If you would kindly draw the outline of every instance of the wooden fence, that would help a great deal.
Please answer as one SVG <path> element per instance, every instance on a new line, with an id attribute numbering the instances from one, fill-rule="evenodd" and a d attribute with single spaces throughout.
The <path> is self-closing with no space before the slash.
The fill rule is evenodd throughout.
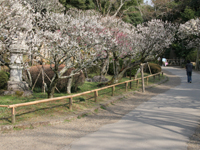
<path id="1" fill-rule="evenodd" d="M 138 88 L 139 84 L 139 80 L 143 79 L 141 78 L 136 78 L 138 79 L 134 79 L 119 83 L 108 86 L 102 88 L 96 89 L 89 91 L 84 92 L 72 95 L 65 96 L 53 98 L 41 100 L 30 102 L 16 104 L 8 105 L 0 105 L 0 107 L 6 107 L 11 109 L 11 117 L 12 123 L 15 123 L 16 119 L 15 118 L 16 113 L 15 108 L 24 106 L 33 105 L 41 103 L 51 102 L 52 101 L 56 101 L 64 99 L 69 99 L 69 109 L 72 110 L 73 98 L 76 97 L 87 94 L 92 93 L 94 93 L 94 98 L 96 103 L 97 101 L 98 95 L 98 91 L 104 90 L 105 89 L 112 88 L 112 96 L 114 96 L 115 86 L 123 84 L 125 84 L 125 89 L 127 92 L 128 88 L 128 83 L 131 83 L 131 82 L 136 81 L 136 85 Z M 160 81 L 160 75 L 161 73 L 163 77 L 163 72 L 159 72 L 159 73 L 154 74 L 144 77 L 144 80 L 146 77 L 146 83 L 148 86 L 148 82 L 150 77 L 154 77 L 154 81 L 157 75 Z M 130 88 L 131 88 L 131 84 L 130 84 Z"/>
<path id="2" fill-rule="evenodd" d="M 184 62 L 186 60 L 182 59 L 167 59 L 168 65 L 169 66 L 181 66 Z"/>

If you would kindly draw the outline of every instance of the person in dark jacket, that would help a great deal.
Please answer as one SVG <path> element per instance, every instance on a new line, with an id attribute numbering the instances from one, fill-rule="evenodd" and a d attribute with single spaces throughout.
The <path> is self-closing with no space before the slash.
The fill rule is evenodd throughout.
<path id="1" fill-rule="evenodd" d="M 186 69 L 187 79 L 188 83 L 191 83 L 192 81 L 192 67 L 193 67 L 192 63 L 188 60 L 186 65 Z"/>

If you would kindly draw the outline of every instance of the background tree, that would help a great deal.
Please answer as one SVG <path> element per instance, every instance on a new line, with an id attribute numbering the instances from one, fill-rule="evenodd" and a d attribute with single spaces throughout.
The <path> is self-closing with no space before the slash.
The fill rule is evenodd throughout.
<path id="1" fill-rule="evenodd" d="M 152 0 L 152 6 L 147 6 L 146 9 L 150 11 L 146 11 L 145 16 L 144 14 L 145 20 L 153 19 L 151 18 L 161 19 L 164 21 L 169 21 L 179 23 L 183 23 L 191 19 L 193 19 L 200 16 L 199 10 L 200 6 L 200 1 L 196 0 L 157 0 Z"/>
<path id="2" fill-rule="evenodd" d="M 196 60 L 196 70 L 200 69 L 199 68 L 199 60 L 200 44 L 200 20 L 198 19 L 191 19 L 191 20 L 185 23 L 186 24 L 181 24 L 179 28 L 179 37 L 182 39 L 186 39 L 188 43 L 187 46 L 187 48 L 195 48 L 196 50 L 197 55 Z"/>
<path id="3" fill-rule="evenodd" d="M 59 0 L 59 1 L 66 9 L 66 11 L 73 7 L 83 10 L 93 9 L 99 12 L 104 16 L 110 16 L 108 15 L 115 17 L 115 16 L 122 17 L 125 22 L 128 22 L 133 24 L 136 25 L 142 22 L 142 16 L 140 8 L 140 6 L 143 2 L 143 0 L 72 0 Z"/>
<path id="4" fill-rule="evenodd" d="M 65 13 L 71 8 L 75 7 L 75 8 L 83 10 L 94 9 L 96 8 L 95 3 L 94 4 L 93 0 L 59 0 L 59 1 L 65 8 Z"/>

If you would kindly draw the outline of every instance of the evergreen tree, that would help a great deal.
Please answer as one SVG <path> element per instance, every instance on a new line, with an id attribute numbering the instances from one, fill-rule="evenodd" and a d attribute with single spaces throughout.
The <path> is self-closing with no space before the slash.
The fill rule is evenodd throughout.
<path id="1" fill-rule="evenodd" d="M 197 17 L 200 17 L 200 1 L 198 0 L 152 0 L 153 6 L 148 6 L 148 8 L 149 12 L 145 14 L 145 21 L 147 21 L 153 18 L 165 20 L 164 21 L 168 20 L 167 21 L 182 23 L 186 22 L 191 19 L 193 19 Z"/>
<path id="2" fill-rule="evenodd" d="M 121 17 L 122 17 L 124 21 L 136 25 L 143 22 L 142 15 L 139 8 L 140 4 L 144 3 L 143 2 L 143 0 L 128 0 L 130 1 L 124 0 L 121 1 L 117 0 L 59 0 L 59 1 L 66 9 L 66 11 L 70 8 L 74 7 L 78 9 L 85 10 L 90 9 L 94 9 L 100 12 L 103 16 L 110 15 L 112 15 L 111 16 L 116 14 L 116 16 Z"/>
<path id="3" fill-rule="evenodd" d="M 64 8 L 65 6 L 66 11 L 70 8 L 74 7 L 80 9 L 84 10 L 91 9 L 95 9 L 96 7 L 94 2 L 92 1 L 94 0 L 59 0 L 60 3 L 63 4 Z"/>

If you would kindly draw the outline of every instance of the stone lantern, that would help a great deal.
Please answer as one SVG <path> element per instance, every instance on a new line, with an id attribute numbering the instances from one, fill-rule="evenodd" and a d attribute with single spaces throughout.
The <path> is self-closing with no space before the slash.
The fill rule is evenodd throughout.
<path id="1" fill-rule="evenodd" d="M 30 92 L 28 84 L 24 81 L 22 79 L 22 72 L 23 68 L 22 63 L 23 65 L 23 54 L 28 50 L 28 46 L 24 43 L 26 42 L 19 42 L 17 38 L 16 37 L 13 41 L 12 45 L 10 47 L 10 59 L 11 57 L 9 68 L 10 66 L 10 78 L 8 82 L 8 92 L 7 90 L 4 94 L 6 95 L 11 94 L 11 95 L 16 94 L 17 91 L 20 91 L 21 94 L 25 96 L 30 95 L 31 91 Z"/>

